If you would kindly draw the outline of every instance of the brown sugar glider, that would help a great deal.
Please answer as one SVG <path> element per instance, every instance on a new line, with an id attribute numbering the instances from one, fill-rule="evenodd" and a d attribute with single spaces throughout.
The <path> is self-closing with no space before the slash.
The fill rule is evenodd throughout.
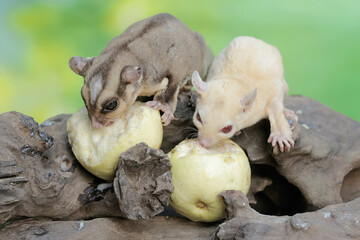
<path id="1" fill-rule="evenodd" d="M 179 89 L 185 85 L 195 70 L 199 72 L 204 77 L 213 59 L 212 51 L 206 46 L 204 38 L 199 34 L 191 30 L 183 23 L 172 15 L 163 13 L 148 18 L 133 24 L 120 35 L 112 39 L 98 56 L 89 58 L 72 57 L 69 62 L 69 66 L 75 73 L 84 77 L 84 84 L 81 90 L 81 94 L 86 106 L 93 127 L 98 128 L 112 124 L 114 119 L 121 117 L 134 103 L 138 96 L 154 96 L 153 100 L 146 103 L 150 107 L 163 111 L 162 120 L 164 125 L 168 125 L 174 117 Z"/>

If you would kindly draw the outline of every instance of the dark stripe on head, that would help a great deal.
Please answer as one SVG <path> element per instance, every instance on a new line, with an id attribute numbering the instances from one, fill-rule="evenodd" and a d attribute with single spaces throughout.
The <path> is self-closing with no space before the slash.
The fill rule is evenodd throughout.
<path id="1" fill-rule="evenodd" d="M 126 99 L 126 92 L 125 92 L 127 84 L 123 82 L 119 81 L 118 87 L 117 90 L 118 97 L 121 98 Z"/>

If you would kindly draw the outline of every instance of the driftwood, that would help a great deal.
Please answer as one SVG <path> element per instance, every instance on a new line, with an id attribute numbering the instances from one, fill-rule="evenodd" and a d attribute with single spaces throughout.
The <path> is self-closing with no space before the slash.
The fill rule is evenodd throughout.
<path id="1" fill-rule="evenodd" d="M 160 150 L 150 148 L 144 143 L 139 143 L 122 154 L 121 154 L 118 165 L 117 164 L 116 176 L 113 182 L 115 192 L 119 201 L 119 206 L 122 212 L 126 213 L 126 218 L 134 220 L 139 219 L 147 219 L 153 217 L 162 212 L 167 205 L 171 195 L 174 189 L 171 183 L 171 166 L 169 157 Z"/>
<path id="2" fill-rule="evenodd" d="M 324 208 L 315 212 L 297 214 L 291 217 L 287 216 L 280 217 L 263 215 L 251 209 L 246 198 L 240 191 L 226 191 L 221 193 L 227 206 L 227 221 L 221 224 L 217 223 L 195 223 L 184 219 L 171 217 L 159 216 L 146 220 L 139 220 L 135 221 L 118 218 L 98 218 L 91 220 L 69 221 L 52 221 L 48 219 L 28 219 L 16 221 L 7 225 L 0 233 L 1 239 L 92 239 L 215 239 L 267 239 L 271 240 L 286 239 L 327 239 L 331 240 L 344 239 L 358 239 L 360 235 L 359 225 L 360 213 L 360 199 L 358 198 L 348 203 L 333 205 Z"/>
<path id="3" fill-rule="evenodd" d="M 4 223 L 7 219 L 22 217 L 50 217 L 54 219 L 75 219 L 90 218 L 102 216 L 118 216 L 132 219 L 149 218 L 163 211 L 172 192 L 170 165 L 169 158 L 161 150 L 153 150 L 141 143 L 129 150 L 131 155 L 122 155 L 119 165 L 128 167 L 121 167 L 122 173 L 118 172 L 114 182 L 116 194 L 112 189 L 110 184 L 96 178 L 87 172 L 76 160 L 67 141 L 66 126 L 67 115 L 61 115 L 48 120 L 40 126 L 31 118 L 15 112 L 0 115 L 1 134 L 0 169 L 0 223 Z M 136 153 L 150 153 L 147 158 L 135 157 Z M 139 192 L 140 186 L 147 187 L 146 191 Z M 139 174 L 146 176 L 141 182 Z M 127 201 L 122 198 L 126 195 Z"/>
<path id="4" fill-rule="evenodd" d="M 70 115 L 59 115 L 44 122 L 40 126 L 31 118 L 16 112 L 0 114 L 0 223 L 4 223 L 10 219 L 17 219 L 27 217 L 47 217 L 57 221 L 27 219 L 8 222 L 4 229 L 0 231 L 0 239 L 10 239 L 17 232 L 26 239 L 63 239 L 61 233 L 68 230 L 74 240 L 88 236 L 94 240 L 98 236 L 108 236 L 116 239 L 121 236 L 146 239 L 165 238 L 207 239 L 214 235 L 214 230 L 218 224 L 212 225 L 193 223 L 185 219 L 157 217 L 150 220 L 132 220 L 98 217 L 119 217 L 133 219 L 153 217 L 164 209 L 172 190 L 170 182 L 171 175 L 169 162 L 165 154 L 181 141 L 194 135 L 194 127 L 192 120 L 195 107 L 196 96 L 191 92 L 179 94 L 178 108 L 175 115 L 178 119 L 165 128 L 163 143 L 160 150 L 151 149 L 141 144 L 123 154 L 117 172 L 117 177 L 112 185 L 96 178 L 84 170 L 75 158 L 68 143 L 65 124 Z M 284 215 L 291 215 L 301 212 L 318 209 L 331 204 L 350 202 L 326 207 L 337 216 L 338 209 L 355 213 L 349 217 L 332 217 L 325 229 L 331 228 L 335 236 L 342 236 L 342 224 L 346 221 L 356 225 L 358 216 L 360 189 L 360 124 L 334 111 L 315 101 L 302 96 L 294 96 L 286 99 L 286 106 L 298 113 L 299 123 L 292 123 L 293 135 L 297 140 L 294 149 L 288 153 L 275 154 L 267 141 L 269 133 L 269 124 L 267 120 L 261 121 L 233 138 L 247 153 L 252 167 L 252 185 L 248 196 L 252 207 L 263 214 Z M 265 218 L 277 223 L 287 222 L 300 227 L 299 232 L 303 231 L 301 221 L 297 225 L 298 217 L 277 217 L 251 213 L 247 219 L 248 228 L 239 227 L 247 223 L 242 221 L 237 230 L 219 230 L 217 237 L 225 239 L 221 233 L 236 234 L 247 239 L 255 239 L 247 236 L 271 236 L 273 230 L 258 229 L 256 223 Z M 317 215 L 320 211 L 302 214 L 307 219 L 313 218 L 321 222 Z M 226 224 L 239 217 L 234 211 L 228 217 Z M 347 236 L 358 236 L 356 229 L 346 227 L 350 231 Z M 325 232 L 316 231 L 316 237 L 322 238 L 330 235 Z M 310 235 L 297 233 L 297 239 L 310 239 Z M 102 226 L 115 235 L 108 235 L 97 225 Z M 158 168 L 154 177 L 150 179 L 146 172 L 153 172 Z M 339 222 L 342 218 L 346 219 L 337 227 L 332 223 Z M 73 226 L 80 228 L 84 223 L 84 228 L 70 231 Z M 97 218 L 88 222 L 82 219 Z M 160 230 L 169 227 L 174 231 Z M 139 226 L 144 228 L 143 232 L 139 232 Z M 309 229 L 313 226 L 318 229 L 316 224 L 311 224 Z M 253 235 L 245 235 L 251 230 Z M 139 182 L 128 179 L 140 179 Z M 246 212 L 252 210 L 246 206 Z M 227 201 L 229 207 L 232 203 Z"/>
<path id="5" fill-rule="evenodd" d="M 329 206 L 315 212 L 311 212 L 299 214 L 292 216 L 284 216 L 280 217 L 264 215 L 260 214 L 251 208 L 245 195 L 239 191 L 228 190 L 219 194 L 224 200 L 226 204 L 227 217 L 228 221 L 220 224 L 213 239 L 267 239 L 271 240 L 302 239 L 327 239 L 331 240 L 346 239 L 360 239 L 360 233 L 359 222 L 360 216 L 360 197 L 348 203 Z"/>
<path id="6" fill-rule="evenodd" d="M 210 239 L 214 233 L 218 223 L 209 224 L 192 222 L 186 219 L 176 218 L 170 218 L 162 216 L 157 216 L 152 219 L 135 221 L 131 220 L 116 218 L 97 218 L 92 220 L 70 221 L 52 221 L 48 219 L 30 219 L 17 221 L 8 225 L 4 230 L 0 230 L 0 238 L 9 240 L 16 239 L 40 240 L 44 239 L 55 240 L 60 240 L 69 239 L 74 240 L 78 239 L 111 240 L 134 240 L 141 239 L 145 240 L 164 239 L 170 239 L 203 240 Z"/>
<path id="7" fill-rule="evenodd" d="M 268 148 L 269 146 L 265 144 L 267 137 L 266 131 L 261 131 L 261 129 L 267 129 L 268 121 L 263 121 L 252 127 L 244 130 L 246 134 L 235 137 L 233 140 L 245 149 L 252 164 L 264 164 L 274 166 L 278 172 L 299 189 L 309 205 L 318 208 L 333 204 L 350 201 L 360 196 L 360 181 L 355 180 L 359 179 L 360 167 L 360 124 L 349 118 L 332 110 L 325 106 L 311 99 L 301 96 L 294 96 L 286 99 L 286 106 L 296 112 L 299 118 L 299 125 L 294 124 L 294 133 L 299 136 L 297 141 L 293 150 L 287 153 L 272 155 Z"/>

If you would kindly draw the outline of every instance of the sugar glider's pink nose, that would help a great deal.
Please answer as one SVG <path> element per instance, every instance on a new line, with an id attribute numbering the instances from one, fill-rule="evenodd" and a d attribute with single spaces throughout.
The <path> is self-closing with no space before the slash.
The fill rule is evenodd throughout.
<path id="1" fill-rule="evenodd" d="M 96 129 L 103 127 L 103 124 L 100 122 L 94 117 L 92 117 L 91 122 L 93 128 Z"/>
<path id="2" fill-rule="evenodd" d="M 199 141 L 199 143 L 202 147 L 207 148 L 211 146 L 211 144 L 209 140 L 200 138 Z"/>

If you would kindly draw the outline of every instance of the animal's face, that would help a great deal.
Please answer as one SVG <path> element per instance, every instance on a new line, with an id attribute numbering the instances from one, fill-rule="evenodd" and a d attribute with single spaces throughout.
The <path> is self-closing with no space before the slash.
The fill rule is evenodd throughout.
<path id="1" fill-rule="evenodd" d="M 196 110 L 193 117 L 193 121 L 195 125 L 198 129 L 198 137 L 200 144 L 204 147 L 209 147 L 215 144 L 220 140 L 224 139 L 231 138 L 237 130 L 234 117 L 232 113 L 236 109 L 228 109 L 231 111 L 224 111 L 229 108 L 224 101 L 219 101 L 211 95 L 203 94 L 199 94 L 197 102 Z"/>
<path id="2" fill-rule="evenodd" d="M 104 69 L 97 69 L 91 66 L 93 59 L 89 60 L 78 57 L 73 57 L 69 62 L 71 69 L 78 74 L 84 76 L 84 84 L 81 90 L 81 95 L 89 114 L 89 118 L 94 128 L 98 128 L 111 125 L 115 119 L 122 117 L 135 101 L 140 84 L 142 80 L 142 68 L 128 65 L 121 69 L 113 69 L 113 71 L 104 71 Z M 83 65 L 82 69 L 78 69 L 78 67 Z"/>
<path id="3" fill-rule="evenodd" d="M 104 87 L 101 83 L 101 78 L 92 80 L 96 82 L 92 83 L 90 80 L 88 84 L 85 80 L 84 86 L 82 87 L 81 94 L 88 112 L 89 118 L 94 128 L 98 128 L 111 125 L 115 119 L 120 118 L 123 113 L 127 111 L 128 107 L 129 107 L 126 101 L 118 96 L 114 88 L 108 87 Z"/>
<path id="4" fill-rule="evenodd" d="M 230 85 L 232 81 L 222 80 L 212 81 L 208 83 L 202 81 L 196 71 L 192 78 L 193 85 L 198 93 L 198 98 L 195 112 L 193 117 L 193 121 L 198 130 L 199 143 L 204 147 L 209 147 L 215 144 L 220 140 L 230 138 L 238 131 L 242 129 L 243 124 L 247 117 L 247 113 L 256 97 L 256 90 L 245 97 L 241 97 L 236 94 L 236 89 Z"/>

